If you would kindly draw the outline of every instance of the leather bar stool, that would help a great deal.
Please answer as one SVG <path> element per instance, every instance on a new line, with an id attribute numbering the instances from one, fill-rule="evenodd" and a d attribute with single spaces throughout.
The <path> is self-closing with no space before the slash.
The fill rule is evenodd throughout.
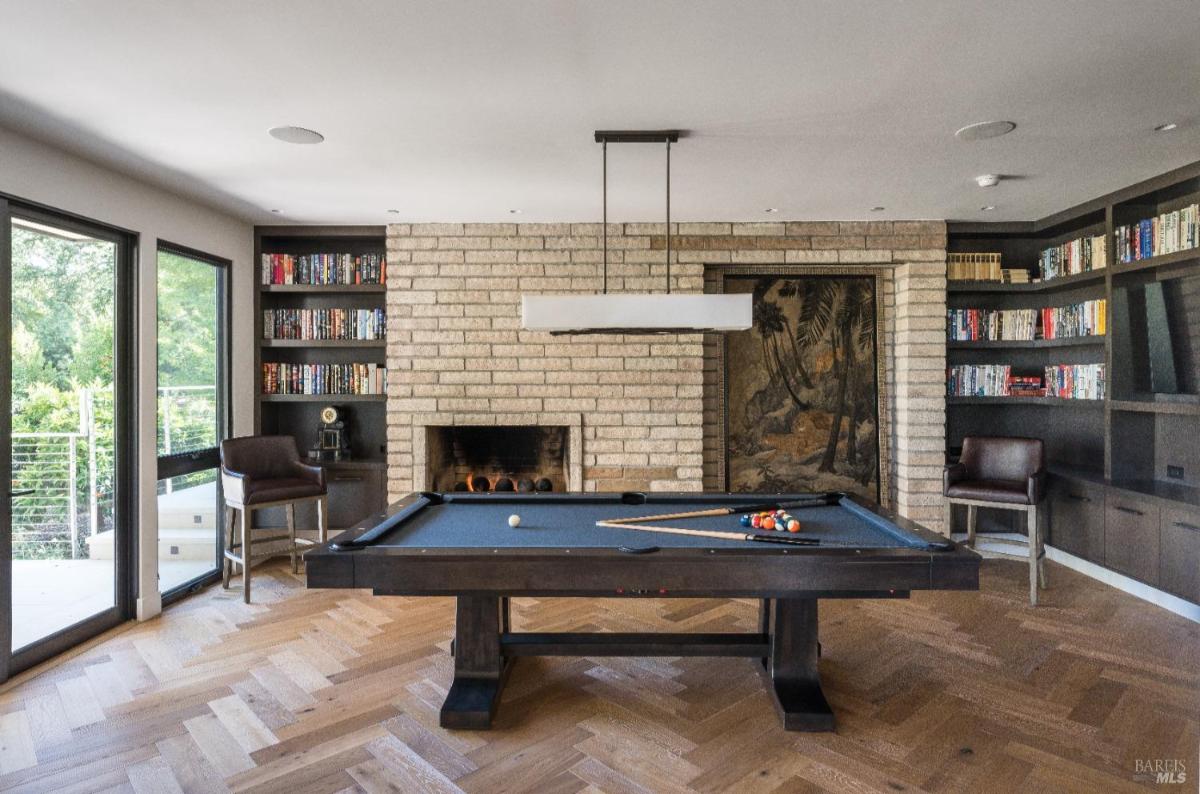
<path id="1" fill-rule="evenodd" d="M 1029 548 L 1023 552 L 994 552 L 1002 556 L 1028 558 L 1030 575 L 1030 603 L 1037 606 L 1039 580 L 1042 588 L 1046 587 L 1044 563 L 1045 550 L 1040 507 L 1045 491 L 1044 447 L 1041 439 L 1009 437 L 965 437 L 963 443 L 962 454 L 959 462 L 945 467 L 943 476 L 946 534 L 952 534 L 952 505 L 959 504 L 967 506 L 967 544 L 973 548 L 976 540 L 977 510 L 981 507 L 1019 511 L 1025 513 L 1028 538 L 1024 541 L 1001 538 L 989 539 L 991 543 Z"/>
<path id="2" fill-rule="evenodd" d="M 223 440 L 220 447 L 222 485 L 226 507 L 226 539 L 223 566 L 223 587 L 227 589 L 236 566 L 242 568 L 244 601 L 250 604 L 252 549 L 251 538 L 252 512 L 267 508 L 284 506 L 287 522 L 287 534 L 257 538 L 261 541 L 288 539 L 293 574 L 298 572 L 298 556 L 302 553 L 301 548 L 316 545 L 314 541 L 296 536 L 294 507 L 297 503 L 313 501 L 316 506 L 319 542 L 324 543 L 327 536 L 327 494 L 324 468 L 305 464 L 301 459 L 294 439 L 290 436 L 249 436 Z M 238 537 L 235 538 L 235 512 L 238 516 Z"/>

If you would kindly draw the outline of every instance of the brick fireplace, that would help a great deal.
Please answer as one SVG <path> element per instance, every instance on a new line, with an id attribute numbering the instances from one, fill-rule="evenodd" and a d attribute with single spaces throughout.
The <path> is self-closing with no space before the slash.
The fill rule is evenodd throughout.
<path id="1" fill-rule="evenodd" d="M 388 485 L 391 498 L 432 485 L 428 460 L 430 427 L 495 425 L 567 427 L 577 443 L 569 443 L 565 482 L 569 490 L 713 490 L 723 488 L 714 350 L 720 338 L 701 334 L 557 336 L 520 330 L 521 292 L 600 291 L 600 224 L 395 224 L 388 227 Z M 945 432 L 944 391 L 945 224 L 931 221 L 868 222 L 673 223 L 671 288 L 684 293 L 713 289 L 724 268 L 759 265 L 803 265 L 846 274 L 867 268 L 880 274 L 884 313 L 881 326 L 890 439 L 887 501 L 901 513 L 935 528 L 941 523 L 940 488 Z M 662 290 L 665 277 L 664 224 L 609 224 L 609 290 Z"/>

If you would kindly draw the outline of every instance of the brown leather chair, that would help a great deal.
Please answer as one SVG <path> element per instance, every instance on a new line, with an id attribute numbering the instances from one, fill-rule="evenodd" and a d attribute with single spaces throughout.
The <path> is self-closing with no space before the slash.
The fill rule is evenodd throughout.
<path id="1" fill-rule="evenodd" d="M 319 542 L 325 542 L 327 533 L 327 513 L 325 472 L 323 468 L 305 464 L 301 459 L 294 439 L 290 436 L 249 436 L 223 440 L 220 447 L 222 487 L 226 506 L 226 540 L 223 565 L 223 586 L 227 588 L 237 565 L 242 568 L 244 601 L 250 604 L 252 550 L 250 537 L 253 511 L 273 507 L 285 507 L 288 534 L 258 538 L 262 541 L 287 538 L 293 573 L 298 573 L 298 555 L 302 553 L 300 548 L 315 545 L 314 541 L 296 537 L 294 506 L 299 502 L 314 501 L 316 506 Z M 239 514 L 239 537 L 235 539 L 234 512 Z"/>
<path id="2" fill-rule="evenodd" d="M 1046 587 L 1044 564 L 1044 540 L 1039 506 L 1045 492 L 1045 466 L 1043 441 L 1033 438 L 999 437 L 972 437 L 964 438 L 960 462 L 944 467 L 943 489 L 946 500 L 945 522 L 947 535 L 952 534 L 952 505 L 961 504 L 967 507 L 967 544 L 974 547 L 976 539 L 977 512 L 979 507 L 1020 511 L 1025 513 L 1028 536 L 1027 541 L 998 538 L 989 539 L 989 543 L 1029 546 L 1027 553 L 995 552 L 1003 556 L 1028 556 L 1030 571 L 1030 599 L 1033 606 L 1037 604 L 1039 580 L 1042 588 Z"/>

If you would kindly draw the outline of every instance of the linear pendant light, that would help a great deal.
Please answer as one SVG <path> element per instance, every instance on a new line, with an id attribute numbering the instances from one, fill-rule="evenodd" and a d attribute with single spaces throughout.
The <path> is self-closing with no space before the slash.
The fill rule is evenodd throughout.
<path id="1" fill-rule="evenodd" d="M 748 294 L 671 294 L 670 147 L 680 137 L 677 130 L 651 131 L 595 131 L 595 140 L 602 144 L 603 242 L 603 289 L 602 294 L 522 295 L 522 326 L 524 330 L 547 331 L 553 334 L 624 333 L 651 334 L 744 331 L 752 326 L 752 296 Z M 611 143 L 666 143 L 666 293 L 607 293 L 607 144 Z"/>

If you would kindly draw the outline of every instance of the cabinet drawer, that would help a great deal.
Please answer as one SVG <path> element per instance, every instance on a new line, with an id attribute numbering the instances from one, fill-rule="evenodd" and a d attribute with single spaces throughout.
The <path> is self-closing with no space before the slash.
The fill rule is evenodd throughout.
<path id="1" fill-rule="evenodd" d="M 1055 478 L 1051 480 L 1047 507 L 1049 523 L 1048 543 L 1053 546 L 1074 555 L 1095 562 L 1104 563 L 1105 488 L 1101 485 Z"/>
<path id="2" fill-rule="evenodd" d="M 329 526 L 334 529 L 348 528 L 372 514 L 384 510 L 384 500 L 383 471 L 376 469 L 363 469 L 337 470 L 331 469 L 326 471 L 328 492 Z"/>
<path id="3" fill-rule="evenodd" d="M 1114 570 L 1153 585 L 1157 585 L 1159 576 L 1160 548 L 1160 510 L 1156 504 L 1111 491 L 1106 495 L 1105 512 L 1104 563 Z"/>
<path id="4" fill-rule="evenodd" d="M 1163 509 L 1160 530 L 1160 586 L 1165 590 L 1193 602 L 1200 603 L 1200 511 L 1191 511 L 1179 509 Z"/>

